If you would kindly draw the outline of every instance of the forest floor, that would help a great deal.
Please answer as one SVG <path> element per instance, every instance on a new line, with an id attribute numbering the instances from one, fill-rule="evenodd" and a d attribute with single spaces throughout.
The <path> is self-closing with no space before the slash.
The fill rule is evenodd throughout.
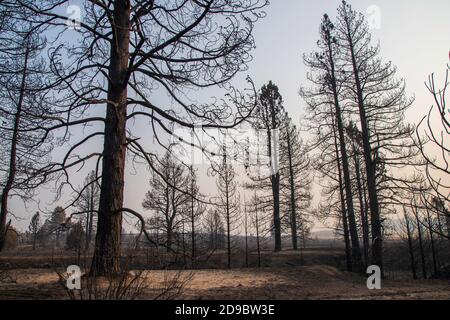
<path id="1" fill-rule="evenodd" d="M 335 266 L 328 264 L 316 264 L 325 261 L 319 257 L 321 253 L 331 256 L 329 250 L 322 251 L 314 250 L 310 252 L 304 251 L 305 257 L 310 257 L 305 265 L 297 265 L 298 256 L 292 252 L 288 251 L 273 255 L 270 260 L 266 260 L 262 267 L 239 268 L 227 270 L 219 269 L 186 270 L 182 271 L 170 270 L 147 270 L 143 272 L 143 279 L 140 284 L 139 299 L 152 299 L 161 294 L 179 299 L 446 299 L 450 299 L 450 280 L 437 279 L 417 280 L 411 280 L 408 273 L 398 272 L 389 274 L 387 279 L 382 279 L 381 290 L 368 290 L 366 284 L 366 277 L 340 270 Z M 67 293 L 63 286 L 58 281 L 58 275 L 52 268 L 36 265 L 31 265 L 27 268 L 23 268 L 25 258 L 22 256 L 20 266 L 12 268 L 3 274 L 3 279 L 0 283 L 0 299 L 69 299 Z M 0 267 L 5 261 L 6 257 L 0 257 Z"/>
<path id="2" fill-rule="evenodd" d="M 326 299 L 450 299 L 450 282 L 446 280 L 382 280 L 382 290 L 368 290 L 366 286 L 366 279 L 362 276 L 340 271 L 330 266 L 306 266 L 302 267 L 253 268 L 225 270 L 219 270 L 215 269 L 177 272 L 172 270 L 166 271 L 157 270 L 145 272 L 146 280 L 145 290 L 142 292 L 141 299 L 152 299 L 167 288 L 173 279 L 186 280 L 185 285 L 180 294 L 173 297 L 179 299 Z M 10 273 L 11 280 L 0 284 L 0 299 L 67 299 L 68 295 L 59 283 L 57 274 L 47 269 L 16 269 Z"/>

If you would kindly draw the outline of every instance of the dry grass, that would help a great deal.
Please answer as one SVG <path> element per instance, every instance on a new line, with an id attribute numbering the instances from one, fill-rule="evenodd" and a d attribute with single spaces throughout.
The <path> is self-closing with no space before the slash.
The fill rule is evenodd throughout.
<path id="1" fill-rule="evenodd" d="M 381 290 L 367 290 L 366 281 L 364 277 L 340 271 L 330 266 L 306 266 L 304 267 L 261 268 L 222 270 L 199 270 L 194 273 L 190 271 L 166 271 L 158 270 L 144 272 L 145 282 L 141 284 L 144 289 L 140 294 L 139 299 L 169 299 L 173 298 L 188 299 L 450 299 L 450 281 L 438 280 L 420 280 L 416 281 L 394 280 L 383 280 Z M 5 299 L 22 298 L 67 299 L 65 292 L 58 284 L 58 275 L 47 269 L 22 269 L 12 271 L 17 279 L 16 283 L 0 284 L 0 298 Z M 171 283 L 183 283 L 183 287 L 172 286 L 173 290 L 166 291 Z M 103 280 L 103 286 L 108 286 L 108 280 Z"/>
<path id="2" fill-rule="evenodd" d="M 334 248 L 313 248 L 306 250 L 300 258 L 299 252 L 285 251 L 276 254 L 264 252 L 263 268 L 237 268 L 228 270 L 220 269 L 224 258 L 220 252 L 201 270 L 138 270 L 131 267 L 129 272 L 121 279 L 98 279 L 97 283 L 89 285 L 84 278 L 84 300 L 90 292 L 98 291 L 90 297 L 96 299 L 176 299 L 388 299 L 450 299 L 450 280 L 412 280 L 409 272 L 399 271 L 387 273 L 388 279 L 382 281 L 382 290 L 367 290 L 365 277 L 342 271 L 339 267 L 342 263 L 341 250 Z M 25 253 L 0 257 L 0 265 L 9 264 L 9 270 L 2 273 L 15 281 L 0 281 L 0 299 L 80 299 L 80 292 L 73 292 L 68 295 L 61 283 L 61 278 L 49 267 L 41 267 L 49 257 L 44 254 L 34 255 Z M 68 262 L 74 258 L 63 254 L 59 256 L 54 256 L 54 260 Z M 109 295 L 105 297 L 105 290 L 109 289 Z M 142 267 L 142 261 L 134 266 Z M 239 262 L 235 266 L 243 265 Z"/>

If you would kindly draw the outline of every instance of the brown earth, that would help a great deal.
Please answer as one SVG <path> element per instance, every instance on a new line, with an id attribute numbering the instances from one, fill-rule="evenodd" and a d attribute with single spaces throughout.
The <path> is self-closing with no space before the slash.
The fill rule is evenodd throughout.
<path id="1" fill-rule="evenodd" d="M 189 279 L 181 293 L 175 298 L 182 299 L 450 299 L 450 282 L 446 280 L 382 280 L 382 290 L 367 290 L 365 277 L 340 271 L 330 266 L 306 266 L 298 267 L 254 268 L 247 269 L 182 271 L 180 272 L 172 270 L 167 271 L 157 270 L 144 272 L 146 278 L 146 289 L 140 299 L 153 299 L 160 290 L 164 290 L 172 279 L 177 276 L 183 279 Z M 56 273 L 47 269 L 17 269 L 9 272 L 9 279 L 0 284 L 0 299 L 68 299 L 65 289 L 58 283 L 58 277 Z"/>
<path id="2" fill-rule="evenodd" d="M 256 258 L 253 253 L 250 258 L 250 268 L 242 268 L 243 260 L 235 265 L 239 267 L 228 270 L 223 269 L 225 254 L 219 252 L 202 266 L 206 269 L 192 271 L 162 270 L 144 270 L 139 281 L 139 299 L 165 298 L 188 299 L 450 299 L 450 280 L 438 279 L 412 280 L 409 272 L 388 270 L 386 279 L 381 280 L 382 290 L 371 290 L 367 289 L 365 276 L 342 271 L 342 250 L 338 248 L 310 248 L 301 253 L 287 250 L 280 253 L 264 252 L 261 269 L 255 266 Z M 73 254 L 61 252 L 50 255 L 46 252 L 34 253 L 26 250 L 4 253 L 0 257 L 0 299 L 69 299 L 66 289 L 61 282 L 55 269 L 64 270 L 63 266 L 75 263 L 76 258 Z M 136 257 L 138 261 L 131 269 L 146 269 L 150 267 L 140 268 L 150 260 L 144 254 Z M 101 285 L 104 288 L 112 285 L 105 278 Z M 140 271 L 129 272 L 129 279 L 133 279 L 132 275 Z M 83 256 L 80 260 L 90 260 Z M 82 288 L 88 286 L 83 281 Z"/>

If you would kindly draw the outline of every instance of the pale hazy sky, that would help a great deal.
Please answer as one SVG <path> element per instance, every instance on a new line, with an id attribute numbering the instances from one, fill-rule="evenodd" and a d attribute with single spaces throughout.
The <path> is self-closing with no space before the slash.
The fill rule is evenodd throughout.
<path id="1" fill-rule="evenodd" d="M 431 98 L 427 92 L 424 83 L 430 73 L 434 71 L 440 80 L 449 61 L 450 41 L 450 0 L 426 0 L 364 0 L 362 1 L 349 1 L 357 11 L 365 13 L 370 6 L 377 6 L 380 10 L 380 29 L 372 30 L 373 41 L 380 41 L 382 57 L 387 61 L 391 60 L 398 68 L 398 76 L 406 79 L 407 91 L 409 95 L 414 95 L 416 100 L 407 116 L 408 121 L 415 122 L 426 113 L 432 102 Z M 340 0 L 272 0 L 270 5 L 266 8 L 267 16 L 257 24 L 254 34 L 257 48 L 253 53 L 254 58 L 245 74 L 240 76 L 234 84 L 238 87 L 246 84 L 241 80 L 247 73 L 251 76 L 258 88 L 270 80 L 277 84 L 283 96 L 286 109 L 290 112 L 293 119 L 298 123 L 304 107 L 298 92 L 300 85 L 306 83 L 306 69 L 302 62 L 302 54 L 312 51 L 315 47 L 318 36 L 319 25 L 324 12 L 334 19 Z M 148 173 L 143 169 L 135 176 L 128 168 L 125 185 L 125 205 L 142 212 L 141 202 L 148 187 Z M 23 220 L 13 221 L 13 225 L 24 231 L 27 228 L 31 214 L 37 210 L 37 204 L 29 203 L 26 209 L 19 199 L 12 199 L 11 211 Z M 46 188 L 35 198 L 41 201 L 40 207 L 49 209 L 64 202 L 52 203 L 51 189 Z M 201 189 L 207 193 L 214 182 L 211 178 L 202 177 Z M 85 177 L 81 175 L 76 181 L 82 181 Z"/>

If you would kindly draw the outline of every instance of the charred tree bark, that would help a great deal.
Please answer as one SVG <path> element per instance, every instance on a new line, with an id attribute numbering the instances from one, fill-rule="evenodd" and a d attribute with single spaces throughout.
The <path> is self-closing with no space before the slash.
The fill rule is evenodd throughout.
<path id="1" fill-rule="evenodd" d="M 12 189 L 16 174 L 17 154 L 17 147 L 19 136 L 19 128 L 21 121 L 23 102 L 26 88 L 26 84 L 28 69 L 28 60 L 30 52 L 29 44 L 27 41 L 24 58 L 24 63 L 21 78 L 20 91 L 17 103 L 17 107 L 14 118 L 14 122 L 11 142 L 11 146 L 8 173 L 5 184 L 3 188 L 1 197 L 0 220 L 0 252 L 3 250 L 9 225 L 7 222 L 8 208 L 8 202 L 9 194 Z"/>
<path id="2" fill-rule="evenodd" d="M 291 229 L 292 245 L 294 250 L 298 250 L 298 246 L 297 223 L 296 209 L 295 188 L 294 176 L 292 158 L 291 140 L 289 132 L 289 126 L 286 126 L 287 138 L 287 147 L 288 157 L 289 173 L 290 189 L 291 211 Z"/>
<path id="3" fill-rule="evenodd" d="M 368 223 L 367 218 L 364 198 L 362 185 L 364 183 L 361 178 L 360 166 L 360 162 L 355 147 L 354 152 L 354 156 L 353 154 L 354 159 L 356 178 L 357 183 L 358 195 L 360 206 L 360 215 L 363 237 L 364 255 L 364 259 L 366 266 L 369 264 L 368 258 L 369 246 L 369 238 Z"/>
<path id="4" fill-rule="evenodd" d="M 196 250 L 195 231 L 195 223 L 194 204 L 194 198 L 195 197 L 191 196 L 191 257 L 192 267 L 195 268 Z"/>
<path id="5" fill-rule="evenodd" d="M 181 241 L 183 252 L 183 260 L 184 266 L 187 266 L 187 253 L 185 235 L 185 225 L 184 221 L 181 223 L 182 227 L 182 237 Z"/>
<path id="6" fill-rule="evenodd" d="M 227 267 L 230 268 L 231 268 L 231 223 L 230 219 L 229 202 L 228 193 L 227 191 L 227 195 L 226 202 L 227 204 L 226 213 L 227 211 L 226 215 L 227 235 Z M 228 184 L 226 187 L 228 191 L 228 189 Z"/>
<path id="7" fill-rule="evenodd" d="M 278 158 L 278 145 L 279 143 L 277 134 L 280 127 L 280 118 L 282 110 L 282 98 L 278 90 L 278 87 L 269 80 L 269 84 L 262 87 L 259 99 L 260 104 L 257 117 L 260 122 L 259 128 L 265 130 L 267 135 L 267 153 L 270 163 L 270 181 L 273 200 L 273 220 L 274 246 L 274 251 L 276 252 L 281 251 L 282 247 L 280 210 L 280 178 Z"/>
<path id="8" fill-rule="evenodd" d="M 170 253 L 172 249 L 173 237 L 173 231 L 172 226 L 168 226 L 167 230 L 166 231 L 166 252 L 169 253 Z"/>
<path id="9" fill-rule="evenodd" d="M 130 3 L 126 0 L 116 0 L 114 4 L 113 16 L 115 25 L 111 45 L 111 56 L 109 70 L 108 92 L 107 96 L 108 100 L 105 124 L 104 146 L 102 162 L 102 169 L 101 190 L 99 206 L 96 240 L 91 270 L 91 274 L 102 275 L 120 273 L 122 215 L 124 183 L 124 174 L 126 147 L 127 86 L 127 76 L 129 57 L 130 17 Z"/>
<path id="10" fill-rule="evenodd" d="M 410 224 L 409 218 L 408 218 L 405 213 L 404 219 L 405 217 L 405 222 L 407 230 L 408 246 L 410 258 L 411 267 L 413 278 L 413 279 L 417 279 L 416 267 L 414 254 L 412 238 L 412 234 Z"/>
<path id="11" fill-rule="evenodd" d="M 332 44 L 330 35 L 327 39 L 330 68 L 331 66 L 330 75 L 330 83 L 333 93 L 336 120 L 342 163 L 344 182 L 346 204 L 349 224 L 349 230 L 351 235 L 352 251 L 352 258 L 354 266 L 354 271 L 358 272 L 362 271 L 362 260 L 355 216 L 352 195 L 348 156 L 347 152 L 344 132 L 344 128 L 342 120 L 342 113 L 339 100 L 335 72 L 335 68 Z"/>
<path id="12" fill-rule="evenodd" d="M 228 177 L 227 160 L 226 150 L 224 147 L 224 156 L 225 180 L 224 178 L 225 183 L 226 211 L 227 241 L 227 268 L 231 268 L 231 231 L 230 202 L 229 181 Z"/>
<path id="13" fill-rule="evenodd" d="M 342 218 L 344 235 L 345 249 L 347 269 L 348 271 L 352 271 L 353 267 L 351 251 L 350 238 L 348 227 L 347 214 L 345 203 L 345 198 L 344 194 L 342 177 L 341 164 L 340 162 L 338 141 L 337 140 L 335 127 L 333 125 L 333 132 L 336 157 L 336 163 L 338 171 L 338 177 L 339 187 L 341 206 Z"/>
<path id="14" fill-rule="evenodd" d="M 89 246 L 89 233 L 90 217 L 90 213 L 89 211 L 86 215 L 86 226 L 85 243 L 85 251 L 87 251 Z"/>
<path id="15" fill-rule="evenodd" d="M 424 249 L 421 224 L 417 213 L 415 213 L 416 223 L 418 231 L 419 245 L 420 252 L 421 256 L 422 274 L 424 279 L 428 278 L 427 277 L 427 272 L 425 256 Z"/>
<path id="16" fill-rule="evenodd" d="M 245 203 L 245 199 L 244 202 L 244 221 L 245 239 L 245 263 L 247 268 L 249 267 L 248 246 L 248 229 L 247 212 Z"/>
<path id="17" fill-rule="evenodd" d="M 372 148 L 370 142 L 370 134 L 367 122 L 367 118 L 364 101 L 362 85 L 360 79 L 359 71 L 354 48 L 352 34 L 348 17 L 345 17 L 347 32 L 346 36 L 349 44 L 349 49 L 351 57 L 352 69 L 354 77 L 356 89 L 357 99 L 361 126 L 363 147 L 366 171 L 370 210 L 372 235 L 372 263 L 379 266 L 383 274 L 382 243 L 382 229 L 376 184 L 375 163 L 372 157 Z"/>
<path id="18" fill-rule="evenodd" d="M 85 250 L 87 251 L 89 248 L 92 237 L 93 225 L 94 205 L 94 188 L 91 184 L 90 191 L 89 208 L 89 212 L 87 213 L 86 234 L 86 239 Z"/>
<path id="19" fill-rule="evenodd" d="M 218 200 L 226 230 L 225 231 L 226 235 L 224 236 L 227 250 L 227 267 L 231 269 L 232 263 L 232 249 L 234 243 L 232 243 L 232 232 L 237 229 L 236 223 L 240 220 L 239 212 L 238 199 L 236 194 L 237 186 L 235 179 L 235 173 L 231 163 L 228 163 L 226 147 L 224 144 L 223 149 L 223 160 L 219 168 L 214 169 L 218 174 L 217 186 L 219 195 Z"/>
<path id="20" fill-rule="evenodd" d="M 255 203 L 255 214 L 256 222 L 255 220 L 256 228 L 256 233 L 257 247 L 258 263 L 258 267 L 261 267 L 261 259 L 260 240 L 259 226 L 258 209 L 258 205 L 256 201 Z M 257 201 L 256 198 L 255 196 L 255 200 Z"/>
<path id="21" fill-rule="evenodd" d="M 281 227 L 280 214 L 279 210 L 280 204 L 279 182 L 280 180 L 279 173 L 278 173 L 271 179 L 273 179 L 272 188 L 274 204 L 274 228 L 275 242 L 275 246 L 274 251 L 277 252 L 282 250 L 281 237 Z"/>
<path id="22" fill-rule="evenodd" d="M 430 213 L 428 208 L 426 208 L 427 214 L 428 229 L 430 237 L 430 241 L 432 254 L 432 258 L 433 266 L 434 276 L 437 276 L 438 274 L 438 269 L 436 252 L 434 238 L 433 234 L 433 230 L 431 218 Z"/>
<path id="23" fill-rule="evenodd" d="M 277 252 L 282 250 L 281 228 L 280 209 L 280 176 L 278 162 L 278 156 L 277 152 L 272 152 L 278 150 L 278 142 L 275 138 L 270 130 L 268 130 L 269 138 L 269 144 L 268 148 L 269 154 L 269 158 L 271 162 L 272 169 L 276 172 L 271 175 L 271 179 L 273 198 L 273 210 L 274 224 L 275 246 L 274 251 Z M 275 130 L 277 129 L 277 114 L 272 100 L 270 104 L 271 110 L 271 117 L 272 129 Z"/>

